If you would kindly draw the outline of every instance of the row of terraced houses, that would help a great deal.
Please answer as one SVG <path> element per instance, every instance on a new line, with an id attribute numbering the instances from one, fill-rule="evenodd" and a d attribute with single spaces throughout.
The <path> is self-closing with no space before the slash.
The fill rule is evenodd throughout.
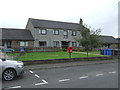
<path id="1" fill-rule="evenodd" d="M 79 22 L 79 23 L 62 22 L 58 21 L 45 20 L 39 19 L 35 19 L 29 18 L 25 29 L 6 28 L 0 28 L 0 32 L 2 32 L 2 38 L 1 36 L 2 41 L 1 46 L 3 46 L 9 48 L 18 48 L 22 47 L 29 48 L 66 48 L 66 50 L 68 46 L 71 46 L 75 48 L 82 48 L 82 47 L 79 42 L 76 41 L 76 38 L 82 38 L 81 34 L 80 33 L 80 29 L 87 29 L 83 24 L 83 22 L 81 18 Z M 110 36 L 101 36 L 101 41 L 102 39 L 103 43 L 101 46 L 103 48 L 116 48 L 117 41 L 114 37 Z"/>

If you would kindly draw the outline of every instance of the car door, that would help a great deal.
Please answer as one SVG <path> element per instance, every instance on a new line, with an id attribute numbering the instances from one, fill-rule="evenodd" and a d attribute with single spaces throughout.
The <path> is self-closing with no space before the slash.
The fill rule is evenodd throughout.
<path id="1" fill-rule="evenodd" d="M 0 79 L 2 76 L 2 59 L 0 59 Z"/>
<path id="2" fill-rule="evenodd" d="M 0 90 L 2 89 L 2 60 L 0 58 Z"/>

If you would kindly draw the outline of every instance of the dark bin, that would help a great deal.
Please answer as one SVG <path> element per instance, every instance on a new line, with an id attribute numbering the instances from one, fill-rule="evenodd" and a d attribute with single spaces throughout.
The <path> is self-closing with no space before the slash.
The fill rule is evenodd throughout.
<path id="1" fill-rule="evenodd" d="M 108 49 L 108 55 L 112 56 L 112 49 Z"/>
<path id="2" fill-rule="evenodd" d="M 112 49 L 104 49 L 104 55 L 110 55 L 111 57 L 112 53 Z"/>
<path id="3" fill-rule="evenodd" d="M 104 55 L 107 55 L 107 49 L 104 49 Z"/>

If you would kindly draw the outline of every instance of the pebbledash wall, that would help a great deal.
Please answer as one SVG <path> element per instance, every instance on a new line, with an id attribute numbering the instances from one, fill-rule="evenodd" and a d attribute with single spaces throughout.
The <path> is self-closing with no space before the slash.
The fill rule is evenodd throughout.
<path id="1" fill-rule="evenodd" d="M 47 25 L 43 26 L 41 24 L 40 26 L 41 22 L 40 24 L 38 23 L 42 21 L 37 19 L 39 21 L 34 23 L 36 23 L 39 24 L 39 25 L 36 26 L 32 21 L 33 20 L 37 20 L 35 19 L 29 19 L 27 24 L 26 27 L 27 30 L 31 30 L 30 31 L 32 34 L 35 40 L 34 43 L 34 47 L 40 47 L 40 42 L 45 41 L 46 43 L 46 47 L 54 47 L 54 42 L 60 42 L 58 43 L 59 45 L 55 47 L 63 47 L 63 45 L 65 45 L 75 47 L 83 47 L 78 44 L 80 43 L 75 40 L 77 39 L 80 38 L 78 39 L 82 38 L 82 37 L 79 30 L 77 30 L 78 29 L 80 24 L 79 23 L 75 23 L 61 22 L 54 21 L 44 20 L 44 22 L 43 23 Z M 75 29 L 67 29 L 63 27 L 65 27 L 69 24 L 74 26 L 78 26 L 77 27 L 75 31 Z M 41 29 L 46 30 L 46 34 L 43 34 L 43 36 L 40 32 Z M 59 34 L 58 35 L 54 35 L 54 30 L 58 30 Z M 63 35 L 65 34 L 63 33 L 68 32 L 67 38 Z M 76 33 L 76 35 L 73 35 L 73 33 Z M 53 24 L 55 23 L 56 25 Z M 60 26 L 61 23 L 61 28 Z M 74 28 L 76 27 L 71 27 Z M 57 27 L 59 28 L 56 28 Z"/>
<path id="2" fill-rule="evenodd" d="M 47 30 L 47 34 L 45 35 L 40 35 L 39 32 L 39 28 L 36 28 L 34 32 L 35 39 L 34 44 L 35 47 L 39 47 L 39 41 L 46 41 L 47 44 L 45 45 L 48 47 L 54 47 L 53 42 L 59 42 L 59 45 L 57 46 L 62 47 L 62 42 L 68 42 L 69 44 L 69 46 L 73 46 L 72 43 L 72 42 L 76 42 L 76 43 L 75 47 L 79 47 L 79 43 L 75 41 L 77 40 L 74 40 L 80 36 L 80 32 L 79 31 L 75 31 L 77 32 L 77 36 L 72 36 L 72 31 L 71 30 L 67 30 L 68 34 L 68 38 L 64 38 L 63 34 L 64 30 L 59 30 L 59 35 L 53 35 L 53 33 L 54 29 L 45 29 Z"/>

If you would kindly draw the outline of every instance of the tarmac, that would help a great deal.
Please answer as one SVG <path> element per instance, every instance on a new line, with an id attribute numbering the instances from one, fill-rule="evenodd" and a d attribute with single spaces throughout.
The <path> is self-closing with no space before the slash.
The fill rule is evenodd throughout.
<path id="1" fill-rule="evenodd" d="M 78 66 L 90 65 L 99 64 L 105 64 L 114 63 L 118 63 L 118 59 L 114 59 L 112 60 L 105 60 L 91 61 L 82 61 L 72 62 L 58 63 L 52 63 L 48 64 L 50 63 L 46 64 L 41 64 L 27 65 L 25 66 L 25 70 L 32 70 L 45 69 L 59 68 L 69 67 Z"/>

